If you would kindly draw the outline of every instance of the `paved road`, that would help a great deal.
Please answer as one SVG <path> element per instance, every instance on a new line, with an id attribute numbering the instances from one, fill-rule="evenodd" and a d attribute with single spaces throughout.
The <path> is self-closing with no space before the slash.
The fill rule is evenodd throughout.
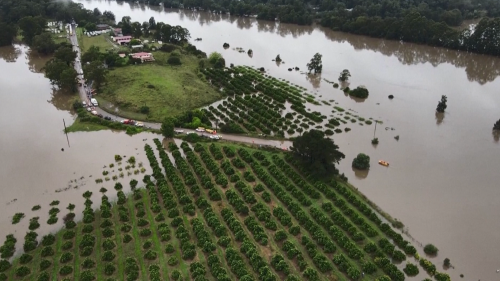
<path id="1" fill-rule="evenodd" d="M 285 149 L 287 149 L 292 146 L 292 142 L 288 141 L 284 141 L 267 139 L 255 138 L 246 136 L 238 135 L 225 134 L 221 135 L 224 140 L 247 143 L 251 144 L 273 146 Z M 76 33 L 76 28 L 73 24 L 73 35 L 70 36 L 70 41 L 73 46 L 73 50 L 77 53 L 77 57 L 74 64 L 74 67 L 77 73 L 83 73 L 81 62 L 81 53 Z M 119 122 L 126 119 L 109 113 L 105 111 L 98 107 L 94 108 L 98 113 L 103 115 L 104 117 L 108 116 L 114 121 Z M 81 100 L 87 102 L 85 103 L 90 104 L 90 101 L 88 97 L 87 88 L 83 85 L 78 87 L 78 89 Z M 159 130 L 161 127 L 160 123 L 143 122 L 145 127 Z M 190 132 L 195 132 L 202 136 L 202 133 L 199 133 L 194 130 L 182 128 L 175 128 L 183 131 L 187 133 Z M 83 74 L 81 77 L 83 78 Z"/>

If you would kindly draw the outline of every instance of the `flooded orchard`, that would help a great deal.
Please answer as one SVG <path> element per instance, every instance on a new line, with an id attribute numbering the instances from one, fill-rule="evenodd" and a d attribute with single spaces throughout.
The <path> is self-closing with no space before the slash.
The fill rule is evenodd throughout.
<path id="1" fill-rule="evenodd" d="M 383 121 L 374 133 L 374 126 L 348 125 L 353 131 L 333 135 L 334 140 L 346 155 L 339 168 L 359 190 L 388 213 L 401 220 L 414 238 L 423 244 L 432 243 L 440 249 L 439 256 L 430 260 L 440 268 L 443 259 L 449 257 L 455 269 L 446 270 L 455 281 L 462 272 L 467 279 L 497 280 L 498 257 L 500 221 L 495 216 L 500 210 L 497 164 L 500 154 L 500 145 L 491 132 L 492 124 L 499 119 L 500 96 L 497 91 L 499 87 L 500 59 L 430 47 L 338 33 L 318 27 L 306 27 L 188 11 L 177 11 L 111 1 L 80 1 L 86 8 L 112 11 L 118 20 L 127 15 L 134 21 L 144 22 L 153 16 L 156 20 L 185 27 L 190 30 L 192 38 L 202 37 L 202 41 L 192 43 L 207 53 L 215 51 L 222 53 L 228 64 L 264 67 L 269 74 L 306 88 L 319 100 L 335 100 L 336 105 L 364 117 Z M 96 194 L 102 185 L 111 191 L 114 181 L 95 185 L 94 177 L 102 177 L 103 166 L 113 162 L 115 154 L 136 156 L 138 162 L 144 162 L 143 145 L 154 137 L 150 134 L 130 136 L 109 131 L 69 134 L 70 148 L 63 133 L 63 117 L 69 125 L 74 117 L 70 111 L 73 96 L 53 91 L 49 82 L 39 71 L 46 59 L 31 55 L 21 46 L 0 49 L 0 91 L 4 100 L 0 106 L 4 129 L 0 141 L 0 177 L 2 184 L 4 215 L 0 216 L 1 238 L 14 231 L 24 233 L 30 218 L 40 216 L 40 223 L 44 225 L 51 200 L 61 200 L 60 208 L 63 214 L 68 203 L 81 204 L 84 190 L 91 190 Z M 350 87 L 366 86 L 371 94 L 365 101 L 354 100 L 324 80 L 336 81 L 343 68 L 351 71 Z M 321 77 L 312 77 L 287 69 L 296 66 L 303 71 L 306 64 L 317 51 L 323 55 L 323 72 Z M 372 158 L 370 171 L 363 174 L 352 170 L 351 161 L 361 151 Z M 448 108 L 444 116 L 436 116 L 435 109 L 441 95 L 448 95 Z M 10 220 L 15 212 L 24 212 L 26 216 L 18 225 L 12 226 Z M 329 116 L 334 106 L 321 105 L 310 108 Z M 69 187 L 75 179 L 84 186 L 61 192 L 55 191 Z M 253 50 L 253 56 L 235 51 L 236 47 Z M 391 163 L 388 168 L 375 164 L 380 158 Z M 278 65 L 271 60 L 279 54 L 285 63 Z M 376 147 L 369 143 L 374 135 L 381 141 Z M 42 206 L 41 211 L 31 212 L 31 207 L 38 204 Z M 127 187 L 130 176 L 120 181 Z M 222 46 L 226 41 L 231 47 L 225 50 Z M 392 101 L 386 97 L 391 94 L 395 96 Z M 61 220 L 54 227 L 60 226 Z"/>

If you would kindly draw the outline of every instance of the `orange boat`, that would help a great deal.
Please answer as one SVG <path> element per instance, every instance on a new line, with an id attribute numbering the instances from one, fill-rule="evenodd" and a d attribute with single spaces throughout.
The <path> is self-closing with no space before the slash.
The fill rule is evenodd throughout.
<path id="1" fill-rule="evenodd" d="M 379 164 L 387 167 L 388 165 L 389 167 L 389 163 L 385 161 L 381 160 L 379 160 L 378 164 L 379 162 Z"/>

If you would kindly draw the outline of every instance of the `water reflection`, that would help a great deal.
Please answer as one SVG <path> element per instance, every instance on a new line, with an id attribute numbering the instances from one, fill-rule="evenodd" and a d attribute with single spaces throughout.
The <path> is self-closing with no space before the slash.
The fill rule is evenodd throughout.
<path id="1" fill-rule="evenodd" d="M 500 131 L 497 130 L 496 132 L 495 129 L 492 133 L 493 137 L 495 143 L 498 143 L 500 139 Z"/>
<path id="2" fill-rule="evenodd" d="M 354 168 L 352 168 L 352 170 L 354 173 L 355 177 L 359 179 L 363 179 L 367 178 L 368 174 L 369 174 L 369 170 L 361 170 Z"/>
<path id="3" fill-rule="evenodd" d="M 76 115 L 72 105 L 74 100 L 77 96 L 77 94 L 67 90 L 63 90 L 55 88 L 53 88 L 51 99 L 46 101 L 49 103 L 59 110 L 67 111 L 71 113 L 72 115 Z"/>
<path id="4" fill-rule="evenodd" d="M 465 68 L 468 80 L 477 82 L 482 85 L 495 80 L 500 74 L 500 64 L 497 59 L 493 59 L 489 56 L 480 55 L 463 52 L 447 49 L 389 40 L 376 39 L 367 37 L 332 31 L 322 27 L 318 27 L 325 35 L 325 37 L 332 41 L 342 43 L 346 42 L 353 46 L 354 50 L 369 50 L 377 52 L 387 56 L 393 56 L 397 57 L 398 61 L 405 65 L 414 65 L 418 64 L 429 63 L 435 67 L 443 63 L 449 63 L 457 67 Z"/>
<path id="5" fill-rule="evenodd" d="M 321 74 L 306 74 L 305 76 L 307 81 L 316 89 L 320 87 L 321 81 Z"/>
<path id="6" fill-rule="evenodd" d="M 435 114 L 436 124 L 439 125 L 443 122 L 445 115 L 444 113 L 435 112 Z"/>
<path id="7" fill-rule="evenodd" d="M 435 67 L 443 63 L 449 63 L 457 67 L 465 68 L 465 71 L 469 80 L 477 82 L 482 85 L 495 80 L 500 74 L 500 61 L 487 56 L 474 54 L 447 49 L 389 40 L 379 39 L 333 31 L 327 28 L 319 26 L 302 26 L 291 24 L 286 24 L 270 21 L 257 20 L 253 18 L 222 15 L 211 13 L 186 10 L 164 9 L 168 13 L 179 13 L 181 21 L 185 17 L 193 21 L 197 21 L 202 25 L 226 20 L 234 24 L 240 29 L 249 29 L 256 24 L 258 32 L 273 33 L 277 34 L 283 37 L 290 35 L 295 38 L 305 35 L 309 35 L 314 31 L 319 31 L 324 34 L 327 39 L 334 42 L 343 43 L 347 42 L 356 50 L 369 50 L 377 52 L 389 57 L 395 56 L 399 62 L 405 65 L 414 65 L 418 64 L 429 63 Z M 151 10 L 162 9 L 158 7 L 150 7 Z M 128 3 L 133 7 L 137 4 Z"/>
<path id="8" fill-rule="evenodd" d="M 45 65 L 52 57 L 53 56 L 50 56 L 42 55 L 35 51 L 30 50 L 30 51 L 26 53 L 28 60 L 27 62 L 29 67 L 29 70 L 34 73 L 41 73 L 42 69 Z"/>
<path id="9" fill-rule="evenodd" d="M 18 47 L 19 46 L 6 46 L 4 47 L 0 47 L 0 58 L 6 61 L 7 62 L 16 62 L 17 59 L 22 52 L 21 51 Z"/>

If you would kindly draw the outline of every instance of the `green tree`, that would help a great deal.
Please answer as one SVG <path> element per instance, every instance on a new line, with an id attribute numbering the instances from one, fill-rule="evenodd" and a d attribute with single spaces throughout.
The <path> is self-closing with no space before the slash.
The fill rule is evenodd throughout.
<path id="1" fill-rule="evenodd" d="M 88 62 L 102 60 L 102 54 L 100 51 L 99 47 L 95 46 L 91 46 L 82 56 L 81 59 L 82 63 L 86 64 Z"/>
<path id="2" fill-rule="evenodd" d="M 55 58 L 53 58 L 45 64 L 44 68 L 42 70 L 46 71 L 45 72 L 45 76 L 50 80 L 53 85 L 57 85 L 61 88 L 61 81 L 60 77 L 62 72 L 63 72 L 69 68 L 71 68 L 64 62 Z"/>
<path id="3" fill-rule="evenodd" d="M 493 129 L 494 130 L 500 131 L 500 119 L 494 124 Z"/>
<path id="4" fill-rule="evenodd" d="M 327 138 L 323 132 L 318 130 L 311 130 L 296 138 L 293 143 L 293 147 L 291 149 L 298 158 L 302 160 L 304 166 L 318 174 L 323 175 L 330 172 L 337 172 L 335 168 L 335 164 L 338 164 L 341 159 L 345 158 L 344 154 L 338 150 L 338 146 L 331 139 Z"/>
<path id="5" fill-rule="evenodd" d="M 64 45 L 66 46 L 62 46 L 57 49 L 54 54 L 54 57 L 64 62 L 68 65 L 73 65 L 74 62 L 77 56 L 77 54 L 72 48 L 70 45 Z"/>
<path id="6" fill-rule="evenodd" d="M 51 54 L 56 50 L 57 46 L 52 37 L 50 33 L 45 32 L 41 34 L 34 36 L 33 40 L 32 47 L 33 48 L 39 53 L 47 55 L 47 54 Z"/>
<path id="7" fill-rule="evenodd" d="M 428 244 L 424 246 L 424 252 L 429 255 L 436 255 L 438 252 L 438 248 L 436 247 L 432 244 Z"/>
<path id="8" fill-rule="evenodd" d="M 352 166 L 353 167 L 357 169 L 364 170 L 366 170 L 370 168 L 370 157 L 367 155 L 363 153 L 359 153 L 356 158 L 353 159 Z"/>
<path id="9" fill-rule="evenodd" d="M 349 95 L 350 95 L 355 97 L 364 99 L 368 97 L 369 93 L 369 91 L 364 87 L 358 87 L 354 89 L 349 91 Z"/>
<path id="10" fill-rule="evenodd" d="M 0 23 L 0 46 L 6 46 L 11 45 L 13 40 L 16 35 L 16 28 L 12 25 L 7 23 L 1 22 Z"/>
<path id="11" fill-rule="evenodd" d="M 161 131 L 162 135 L 166 138 L 172 138 L 174 135 L 174 122 L 172 118 L 165 118 L 161 126 Z"/>
<path id="12" fill-rule="evenodd" d="M 351 75 L 349 71 L 350 70 L 344 69 L 340 74 L 339 78 L 338 80 L 342 82 L 345 82 L 349 80 L 349 77 L 351 77 Z"/>
<path id="13" fill-rule="evenodd" d="M 73 92 L 76 91 L 77 79 L 77 75 L 78 75 L 76 71 L 73 67 L 69 67 L 62 72 L 61 71 L 60 78 L 60 87 L 63 88 L 69 89 Z"/>
<path id="14" fill-rule="evenodd" d="M 437 112 L 441 113 L 445 112 L 445 110 L 447 107 L 447 97 L 446 95 L 442 95 L 441 99 L 438 103 L 436 110 Z"/>
<path id="15" fill-rule="evenodd" d="M 97 25 L 94 23 L 87 23 L 85 26 L 85 30 L 89 32 L 96 31 L 97 29 Z"/>
<path id="16" fill-rule="evenodd" d="M 307 67 L 310 74 L 314 69 L 314 73 L 321 73 L 322 71 L 322 55 L 318 53 L 316 53 L 311 60 L 307 65 Z"/>
<path id="17" fill-rule="evenodd" d="M 31 45 L 35 36 L 41 34 L 46 25 L 46 21 L 43 17 L 39 16 L 34 17 L 30 16 L 26 16 L 26 17 L 21 18 L 18 23 L 19 27 L 20 28 L 22 32 L 23 38 L 28 45 Z"/>
<path id="18" fill-rule="evenodd" d="M 107 73 L 108 75 L 108 70 L 104 67 L 102 62 L 100 61 L 93 61 L 88 64 L 84 65 L 83 70 L 84 74 L 87 79 L 88 80 L 92 80 L 96 89 L 99 89 L 102 84 L 106 81 Z"/>

